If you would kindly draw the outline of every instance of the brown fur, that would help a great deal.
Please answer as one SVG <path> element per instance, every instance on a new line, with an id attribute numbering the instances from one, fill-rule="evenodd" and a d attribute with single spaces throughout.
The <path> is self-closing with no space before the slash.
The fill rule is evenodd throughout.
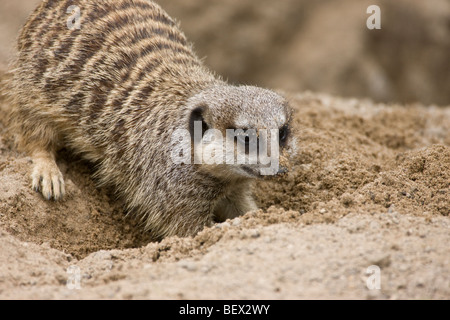
<path id="1" fill-rule="evenodd" d="M 201 105 L 203 118 L 209 127 L 224 131 L 227 127 L 235 126 L 236 117 L 257 128 L 278 128 L 289 121 L 290 111 L 283 98 L 271 91 L 253 87 L 238 87 L 229 85 L 205 68 L 176 24 L 156 3 L 144 0 L 46 0 L 32 13 L 21 32 L 18 41 L 18 56 L 10 71 L 11 79 L 8 83 L 12 108 L 10 120 L 12 128 L 18 133 L 18 146 L 30 153 L 33 159 L 32 186 L 47 198 L 61 199 L 65 191 L 63 177 L 55 162 L 55 154 L 59 147 L 66 146 L 95 163 L 100 184 L 113 185 L 118 194 L 124 197 L 130 210 L 136 213 L 156 236 L 178 235 L 193 235 L 215 219 L 221 220 L 234 217 L 256 208 L 250 192 L 252 177 L 229 165 L 176 165 L 170 162 L 171 134 L 178 128 L 188 128 L 192 112 Z M 81 11 L 80 29 L 70 30 L 67 26 L 67 7 L 77 5 Z"/>

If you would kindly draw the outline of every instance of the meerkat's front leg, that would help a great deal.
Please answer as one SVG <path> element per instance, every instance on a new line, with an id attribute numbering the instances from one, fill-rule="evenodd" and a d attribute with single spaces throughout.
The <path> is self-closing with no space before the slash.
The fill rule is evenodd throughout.
<path id="1" fill-rule="evenodd" d="M 65 186 L 63 176 L 58 167 L 55 160 L 55 153 L 53 152 L 42 149 L 40 150 L 35 150 L 32 154 L 32 158 L 34 165 L 31 177 L 32 179 L 32 188 L 37 191 L 40 191 L 44 197 L 48 200 L 52 199 L 57 200 L 62 199 L 65 193 Z"/>
<path id="2" fill-rule="evenodd" d="M 215 207 L 214 214 L 216 220 L 220 221 L 224 221 L 228 219 L 232 219 L 253 210 L 257 210 L 258 208 L 253 198 L 250 190 L 250 186 L 243 184 L 245 185 L 232 186 L 230 192 L 221 199 L 220 199 Z"/>

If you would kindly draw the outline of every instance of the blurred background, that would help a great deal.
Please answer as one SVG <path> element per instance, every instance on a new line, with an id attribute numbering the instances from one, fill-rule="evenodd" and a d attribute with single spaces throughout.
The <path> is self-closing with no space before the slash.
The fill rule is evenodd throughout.
<path id="1" fill-rule="evenodd" d="M 307 90 L 323 92 L 346 97 L 368 97 L 375 101 L 409 103 L 420 102 L 425 104 L 450 105 L 450 0 L 315 0 L 158 0 L 159 4 L 173 17 L 181 23 L 181 27 L 195 47 L 197 53 L 209 67 L 231 82 L 257 85 L 297 92 Z M 15 38 L 20 27 L 40 0 L 0 0 L 0 67 L 5 67 L 13 51 Z M 374 3 L 381 8 L 381 30 L 370 30 L 366 27 L 367 7 Z"/>

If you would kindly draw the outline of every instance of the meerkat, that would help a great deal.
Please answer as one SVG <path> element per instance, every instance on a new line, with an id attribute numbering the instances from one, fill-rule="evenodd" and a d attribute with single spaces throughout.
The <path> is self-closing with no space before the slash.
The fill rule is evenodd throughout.
<path id="1" fill-rule="evenodd" d="M 31 15 L 22 29 L 17 42 L 17 57 L 11 66 L 8 87 L 11 105 L 10 124 L 17 136 L 17 146 L 29 153 L 32 159 L 31 186 L 46 199 L 61 200 L 65 194 L 64 178 L 55 161 L 57 149 L 64 147 L 92 162 L 95 167 L 95 176 L 99 186 L 110 185 L 126 201 L 127 211 L 135 213 L 142 221 L 146 229 L 158 238 L 172 235 L 191 236 L 214 222 L 236 217 L 257 208 L 251 193 L 253 181 L 260 177 L 259 164 L 178 164 L 171 160 L 171 150 L 176 147 L 171 138 L 176 129 L 182 128 L 193 134 L 194 121 L 200 122 L 202 131 L 214 129 L 224 133 L 228 129 L 280 129 L 279 146 L 282 154 L 291 147 L 290 126 L 291 110 L 285 98 L 275 92 L 257 87 L 231 85 L 209 70 L 198 57 L 176 22 L 155 2 L 144 0 L 44 0 Z M 233 143 L 243 145 L 237 138 Z"/>

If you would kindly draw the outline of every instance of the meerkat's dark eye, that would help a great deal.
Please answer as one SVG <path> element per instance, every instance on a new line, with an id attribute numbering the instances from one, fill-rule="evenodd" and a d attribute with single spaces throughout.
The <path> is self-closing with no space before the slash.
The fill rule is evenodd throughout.
<path id="1" fill-rule="evenodd" d="M 285 146 L 286 143 L 288 138 L 289 133 L 289 129 L 288 125 L 285 125 L 279 129 L 279 142 L 280 146 Z"/>
<path id="2" fill-rule="evenodd" d="M 205 106 L 201 106 L 196 108 L 191 112 L 191 113 L 189 121 L 189 129 L 192 139 L 194 139 L 195 129 L 195 123 L 197 122 L 201 122 L 201 128 L 202 128 L 200 140 L 202 138 L 204 134 L 209 128 L 208 124 L 205 122 L 204 117 L 203 115 L 206 109 L 206 107 Z"/>

